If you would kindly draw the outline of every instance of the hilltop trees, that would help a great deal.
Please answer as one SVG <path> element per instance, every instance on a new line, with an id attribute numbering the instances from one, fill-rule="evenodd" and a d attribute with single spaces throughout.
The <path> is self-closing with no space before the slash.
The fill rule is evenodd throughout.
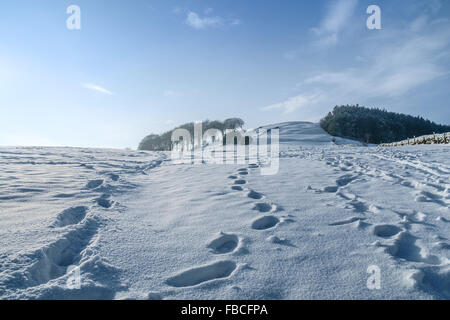
<path id="1" fill-rule="evenodd" d="M 440 125 L 425 119 L 408 115 L 391 112 L 381 109 L 376 108 L 372 109 L 358 106 L 347 106 L 337 106 L 325 117 L 320 122 L 322 128 L 331 135 L 355 139 L 369 143 L 377 143 L 398 141 L 417 136 L 435 133 L 441 133 L 450 131 L 450 126 L 446 125 Z"/>
<path id="2" fill-rule="evenodd" d="M 160 135 L 155 134 L 151 134 L 145 137 L 140 143 L 138 148 L 139 150 L 158 151 L 168 151 L 172 150 L 172 143 L 171 139 L 173 130 L 178 129 L 185 129 L 189 131 L 191 135 L 191 140 L 194 136 L 194 123 L 190 122 L 182 125 Z M 221 131 L 224 136 L 225 136 L 227 130 L 233 130 L 242 129 L 245 123 L 242 119 L 238 118 L 229 118 L 222 122 L 217 120 L 213 121 L 208 120 L 202 121 L 202 128 L 204 132 L 209 129 L 217 129 Z"/>
<path id="3" fill-rule="evenodd" d="M 231 119 L 226 119 L 223 124 L 224 125 L 224 129 L 236 129 L 241 128 L 243 127 L 245 123 L 242 119 L 238 118 L 229 118 Z"/>

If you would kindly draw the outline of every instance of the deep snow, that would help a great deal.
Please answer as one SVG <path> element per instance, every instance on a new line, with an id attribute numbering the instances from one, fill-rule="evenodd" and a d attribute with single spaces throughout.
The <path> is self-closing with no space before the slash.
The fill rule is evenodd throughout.
<path id="1" fill-rule="evenodd" d="M 280 166 L 278 174 L 266 176 L 260 174 L 258 163 L 242 165 L 191 164 L 173 164 L 169 153 L 67 148 L 0 148 L 0 298 L 7 299 L 305 299 L 450 299 L 450 214 L 449 149 L 447 145 L 397 147 L 393 148 L 364 147 L 352 141 L 330 137 L 318 125 L 304 122 L 291 122 L 264 127 L 280 128 Z M 79 266 L 81 289 L 67 287 L 68 266 Z M 374 265 L 380 272 L 380 289 L 370 290 L 366 284 Z"/>

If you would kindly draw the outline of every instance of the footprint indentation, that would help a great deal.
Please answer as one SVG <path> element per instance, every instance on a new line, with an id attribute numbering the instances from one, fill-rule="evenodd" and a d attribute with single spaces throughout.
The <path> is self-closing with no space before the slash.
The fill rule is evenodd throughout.
<path id="1" fill-rule="evenodd" d="M 175 287 L 188 287 L 197 285 L 207 281 L 218 279 L 226 278 L 230 276 L 236 268 L 236 263 L 232 261 L 227 260 L 223 261 L 220 261 L 207 265 L 189 269 L 173 277 L 170 278 L 165 282 L 169 285 Z"/>
<path id="2" fill-rule="evenodd" d="M 341 221 L 340 221 L 333 223 L 329 224 L 329 226 L 339 226 L 353 223 L 357 221 L 365 220 L 365 218 L 358 217 L 354 217 L 349 219 Z"/>
<path id="3" fill-rule="evenodd" d="M 393 236 L 401 232 L 403 230 L 402 229 L 396 226 L 392 225 L 378 225 L 374 227 L 374 234 L 379 237 L 388 238 Z"/>
<path id="4" fill-rule="evenodd" d="M 255 220 L 252 224 L 252 228 L 256 230 L 263 230 L 268 229 L 274 227 L 279 223 L 279 219 L 273 216 L 265 216 Z"/>
<path id="5" fill-rule="evenodd" d="M 248 194 L 247 196 L 252 199 L 258 200 L 264 197 L 263 196 L 261 193 L 251 190 Z"/>
<path id="6" fill-rule="evenodd" d="M 77 206 L 79 207 L 74 207 L 67 209 L 63 211 L 58 214 L 56 220 L 53 224 L 52 226 L 55 227 L 64 227 L 70 225 L 72 225 L 78 223 L 82 220 L 83 220 L 86 215 L 88 208 L 84 206 Z"/>
<path id="7" fill-rule="evenodd" d="M 87 183 L 86 186 L 87 189 L 94 189 L 102 185 L 104 181 L 101 179 L 97 179 L 99 180 L 92 180 Z"/>
<path id="8" fill-rule="evenodd" d="M 324 188 L 323 187 L 323 191 L 328 193 L 332 193 L 337 192 L 338 188 L 338 186 L 328 186 Z"/>
<path id="9" fill-rule="evenodd" d="M 111 177 L 109 178 L 114 181 L 118 181 L 119 179 L 119 175 L 112 173 L 111 173 L 107 176 Z"/>
<path id="10" fill-rule="evenodd" d="M 439 264 L 440 260 L 437 256 L 429 255 L 426 250 L 419 246 L 417 242 L 418 238 L 405 231 L 397 236 L 395 243 L 387 248 L 387 252 L 393 256 L 393 257 L 402 259 L 413 262 L 423 262 L 431 264 Z"/>
<path id="11" fill-rule="evenodd" d="M 36 252 L 31 256 L 37 260 L 27 270 L 28 275 L 27 284 L 30 286 L 36 286 L 60 277 L 67 273 L 67 266 L 78 264 L 82 257 L 84 251 L 97 233 L 98 225 L 97 221 L 88 219 L 85 223 L 78 228 L 71 231 L 63 237 Z"/>
<path id="12" fill-rule="evenodd" d="M 450 223 L 450 220 L 445 218 L 446 217 L 441 217 L 443 216 L 439 217 L 438 216 L 437 220 L 440 221 L 448 223 Z"/>
<path id="13" fill-rule="evenodd" d="M 291 240 L 283 239 L 278 238 L 280 237 L 274 236 L 270 236 L 267 240 L 275 244 L 283 245 L 285 246 L 296 247 L 289 241 Z"/>
<path id="14" fill-rule="evenodd" d="M 256 210 L 260 212 L 268 212 L 272 211 L 273 208 L 272 205 L 271 205 L 267 203 L 256 203 L 253 208 L 253 210 Z"/>
<path id="15" fill-rule="evenodd" d="M 231 252 L 236 249 L 239 243 L 239 237 L 233 234 L 229 234 L 221 233 L 220 236 L 209 243 L 208 248 L 212 249 L 213 252 L 217 254 L 223 254 Z"/>
<path id="16" fill-rule="evenodd" d="M 105 194 L 101 197 L 96 199 L 97 204 L 104 208 L 111 208 L 114 203 L 115 202 L 109 199 L 110 196 Z"/>
<path id="17" fill-rule="evenodd" d="M 341 177 L 336 180 L 337 185 L 341 187 L 344 186 L 348 185 L 350 183 L 354 180 L 355 180 L 355 176 L 354 178 L 353 176 L 349 174 Z"/>

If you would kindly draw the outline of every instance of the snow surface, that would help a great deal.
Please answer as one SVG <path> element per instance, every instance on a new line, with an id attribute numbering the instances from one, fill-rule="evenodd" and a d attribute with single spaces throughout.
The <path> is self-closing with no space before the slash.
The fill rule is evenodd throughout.
<path id="1" fill-rule="evenodd" d="M 196 164 L 174 164 L 169 153 L 73 148 L 0 148 L 0 299 L 450 299 L 450 188 L 449 147 L 444 145 L 428 145 L 388 148 L 364 147 L 352 141 L 330 137 L 315 123 L 291 122 L 264 127 L 280 129 L 280 169 L 277 175 L 261 176 L 258 163 L 239 165 Z M 81 289 L 67 287 L 69 265 L 80 268 Z M 371 266 L 378 266 L 380 273 L 380 289 L 369 290 L 367 283 Z"/>

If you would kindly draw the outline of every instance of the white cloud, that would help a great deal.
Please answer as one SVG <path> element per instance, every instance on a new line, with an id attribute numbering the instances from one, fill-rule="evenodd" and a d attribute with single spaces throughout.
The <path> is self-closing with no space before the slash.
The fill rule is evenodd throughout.
<path id="1" fill-rule="evenodd" d="M 422 15 L 415 19 L 410 25 L 410 30 L 413 32 L 420 32 L 428 23 L 428 19 L 429 19 L 428 15 Z"/>
<path id="2" fill-rule="evenodd" d="M 302 108 L 307 107 L 315 103 L 317 98 L 315 95 L 305 96 L 307 95 L 297 95 L 297 96 L 290 98 L 284 102 L 278 103 L 264 107 L 263 106 L 262 110 L 271 110 L 282 109 L 284 114 L 288 114 Z"/>
<path id="3" fill-rule="evenodd" d="M 223 24 L 223 22 L 222 18 L 218 17 L 200 17 L 197 13 L 193 12 L 189 12 L 187 15 L 186 22 L 188 25 L 195 29 L 204 29 L 210 27 L 215 27 L 219 26 Z"/>
<path id="4" fill-rule="evenodd" d="M 198 30 L 223 26 L 237 26 L 241 24 L 241 20 L 236 18 L 232 19 L 226 19 L 219 16 L 210 16 L 213 12 L 213 8 L 207 8 L 203 11 L 205 16 L 201 16 L 197 13 L 192 11 L 187 11 L 186 21 L 185 19 L 186 24 L 193 28 Z M 175 13 L 180 14 L 180 10 Z"/>
<path id="5" fill-rule="evenodd" d="M 85 83 L 81 85 L 84 87 L 84 88 L 98 92 L 109 95 L 113 95 L 114 93 L 109 90 L 102 87 L 98 85 L 90 83 Z"/>
<path id="6" fill-rule="evenodd" d="M 237 26 L 241 24 L 241 21 L 238 19 L 233 19 L 230 23 L 231 26 Z"/>
<path id="7" fill-rule="evenodd" d="M 183 13 L 184 11 L 184 9 L 180 7 L 177 6 L 173 8 L 172 11 L 174 14 L 179 15 Z"/>
<path id="8" fill-rule="evenodd" d="M 178 97 L 182 95 L 181 93 L 176 91 L 170 90 L 164 90 L 163 95 L 166 97 Z"/>
<path id="9" fill-rule="evenodd" d="M 366 54 L 356 55 L 355 67 L 337 68 L 315 72 L 301 80 L 296 89 L 299 94 L 279 103 L 264 107 L 263 110 L 281 109 L 287 114 L 301 109 L 304 114 L 313 115 L 323 113 L 335 105 L 344 104 L 364 104 L 368 101 L 406 101 L 410 93 L 431 82 L 450 73 L 447 66 L 450 59 L 450 21 L 439 20 L 438 22 L 419 17 L 403 29 L 393 31 L 387 35 L 378 34 L 372 39 L 366 42 L 372 47 L 364 47 Z M 416 31 L 411 33 L 411 28 Z M 416 28 L 419 24 L 421 28 Z"/>
<path id="10" fill-rule="evenodd" d="M 338 44 L 342 37 L 342 34 L 347 30 L 351 30 L 352 23 L 354 23 L 354 16 L 356 8 L 358 4 L 358 0 L 339 0 L 330 2 L 324 17 L 317 26 L 310 29 L 313 40 L 306 46 L 303 45 L 299 48 L 287 51 L 282 55 L 285 60 L 294 60 L 303 53 L 313 51 L 317 52 L 334 46 Z"/>
<path id="11" fill-rule="evenodd" d="M 338 42 L 339 38 L 339 34 L 348 23 L 351 23 L 351 19 L 357 6 L 358 0 L 339 0 L 333 3 L 328 9 L 327 14 L 318 27 L 312 29 L 313 32 L 319 37 L 316 44 L 320 46 L 329 46 L 334 45 Z"/>

